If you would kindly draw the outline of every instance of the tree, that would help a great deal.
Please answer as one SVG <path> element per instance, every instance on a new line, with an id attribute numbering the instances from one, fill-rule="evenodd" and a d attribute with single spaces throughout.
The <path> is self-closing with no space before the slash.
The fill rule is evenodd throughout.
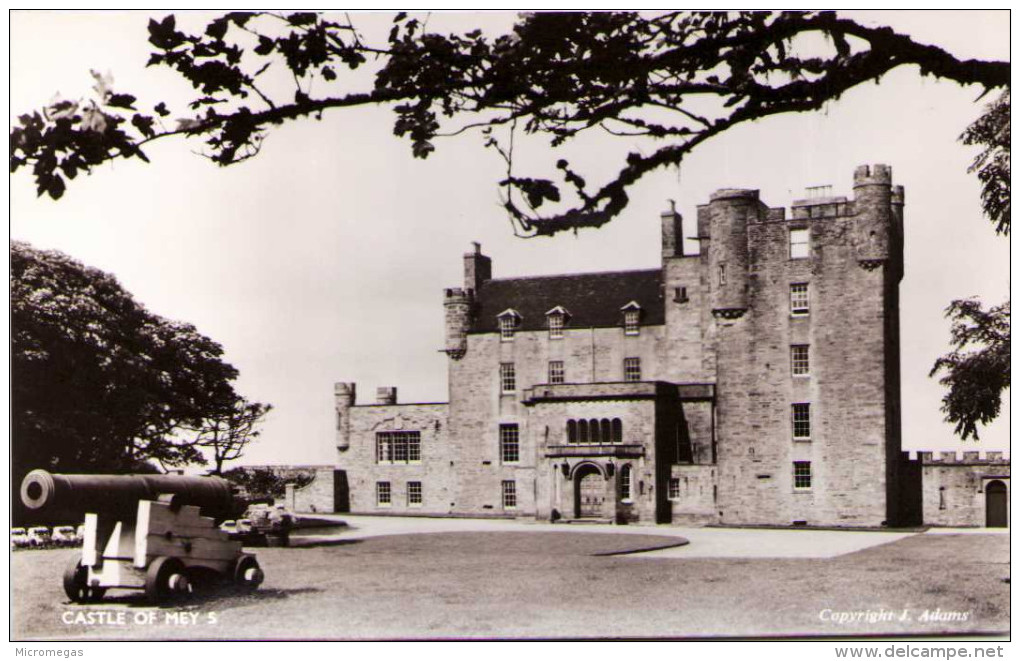
<path id="1" fill-rule="evenodd" d="M 347 107 L 386 104 L 395 111 L 394 134 L 410 139 L 413 156 L 427 159 L 439 139 L 475 131 L 506 166 L 500 188 L 504 207 L 519 236 L 539 236 L 605 225 L 627 207 L 629 187 L 659 168 L 679 166 L 698 145 L 740 124 L 785 113 L 813 111 L 901 66 L 916 66 L 921 74 L 981 88 L 982 95 L 1003 89 L 998 101 L 964 134 L 964 143 L 984 147 L 973 168 L 982 182 L 984 206 L 999 233 L 1009 233 L 1009 61 L 962 60 L 938 47 L 918 42 L 887 27 L 869 27 L 829 11 L 743 12 L 675 12 L 651 16 L 628 12 L 522 13 L 509 34 L 488 38 L 480 30 L 448 35 L 430 33 L 419 19 L 398 13 L 385 43 L 367 44 L 347 15 L 340 21 L 313 13 L 231 12 L 208 23 L 201 35 L 179 31 L 174 15 L 148 23 L 149 41 L 154 49 L 148 65 L 173 68 L 197 90 L 185 113 L 169 109 L 165 101 L 153 100 L 150 111 L 137 109 L 135 95 L 113 92 L 111 80 L 97 74 L 94 100 L 58 100 L 45 109 L 22 115 L 10 134 L 11 172 L 31 166 L 38 193 L 60 198 L 68 180 L 114 158 L 147 158 L 143 150 L 151 142 L 179 136 L 204 139 L 206 156 L 224 167 L 256 156 L 272 127 Z M 514 156 L 514 138 L 520 134 L 548 137 L 553 152 L 595 131 L 646 143 L 652 149 L 629 153 L 610 180 L 594 185 L 567 158 L 556 158 L 542 171 L 523 173 Z M 961 378 L 951 379 L 956 361 L 940 359 L 931 374 L 948 369 L 951 390 L 944 403 L 949 421 L 960 422 L 962 411 L 998 411 L 997 400 L 959 408 Z M 282 93 L 267 86 L 267 70 L 283 68 L 294 85 Z M 954 302 L 948 314 L 958 322 L 966 320 L 965 308 Z M 360 68 L 373 68 L 368 86 L 358 84 Z M 959 432 L 976 435 L 976 428 L 965 420 Z M 1008 325 L 1008 305 L 994 308 Z"/>
<path id="2" fill-rule="evenodd" d="M 947 308 L 947 317 L 953 320 L 951 331 L 952 352 L 938 359 L 931 372 L 932 376 L 945 372 L 939 382 L 949 389 L 942 402 L 947 421 L 955 424 L 955 432 L 964 440 L 971 436 L 978 440 L 977 424 L 987 424 L 996 418 L 1000 411 L 1002 393 L 1010 386 L 1010 301 L 985 311 L 980 302 L 968 299 L 955 301 Z"/>
<path id="3" fill-rule="evenodd" d="M 239 398 L 228 407 L 205 418 L 199 427 L 192 430 L 195 435 L 189 444 L 194 447 L 211 453 L 215 467 L 211 472 L 221 476 L 224 462 L 239 459 L 249 444 L 258 438 L 260 432 L 256 429 L 273 406 Z"/>
<path id="4" fill-rule="evenodd" d="M 1010 387 L 1010 302 L 985 310 L 980 302 L 972 299 L 952 301 L 945 314 L 951 321 L 951 352 L 937 359 L 929 376 L 941 375 L 940 383 L 948 388 L 941 407 L 946 421 L 955 424 L 955 431 L 964 441 L 971 436 L 979 440 L 977 424 L 987 424 L 998 417 L 1003 392 Z M 961 137 L 964 144 L 982 146 L 983 150 L 975 159 L 969 171 L 976 172 L 983 185 L 982 200 L 985 213 L 994 224 L 996 233 L 1008 236 L 1010 232 L 1010 93 L 1008 88 Z"/>
<path id="5" fill-rule="evenodd" d="M 511 33 L 490 39 L 477 30 L 461 35 L 429 34 L 419 20 L 398 14 L 385 44 L 366 44 L 349 18 L 338 22 L 314 13 L 233 12 L 209 22 L 202 35 L 180 32 L 173 15 L 149 23 L 149 40 L 154 49 L 148 65 L 172 67 L 197 90 L 187 113 L 169 124 L 172 113 L 163 100 L 155 102 L 150 113 L 136 109 L 137 97 L 112 91 L 110 80 L 97 74 L 96 99 L 57 101 L 44 110 L 22 115 L 11 133 L 11 171 L 31 166 L 38 193 L 60 198 L 69 179 L 115 157 L 148 159 L 142 149 L 151 142 L 175 136 L 203 137 L 207 156 L 224 167 L 255 156 L 271 127 L 338 108 L 391 103 L 396 114 L 394 134 L 410 138 L 413 156 L 426 159 L 438 138 L 477 129 L 506 164 L 506 176 L 500 183 L 506 210 L 521 235 L 534 236 L 603 225 L 627 206 L 627 189 L 648 172 L 679 164 L 697 145 L 739 124 L 783 113 L 816 110 L 861 83 L 876 82 L 897 66 L 918 65 L 921 73 L 989 90 L 1009 86 L 1010 63 L 959 59 L 935 46 L 921 44 L 888 28 L 870 28 L 830 12 L 672 12 L 653 17 L 627 12 L 522 14 Z M 593 130 L 647 140 L 656 148 L 650 154 L 630 153 L 612 180 L 594 187 L 563 157 L 543 176 L 524 176 L 514 170 L 513 137 L 516 132 L 548 135 L 554 149 Z M 284 95 L 271 95 L 262 82 L 271 67 L 284 68 L 295 85 Z M 380 62 L 370 87 L 358 88 L 354 73 L 370 59 Z M 549 203 L 560 205 L 552 213 L 541 210 Z"/>
<path id="6" fill-rule="evenodd" d="M 249 468 L 237 467 L 222 473 L 223 477 L 243 487 L 251 499 L 281 498 L 285 493 L 285 488 L 288 483 L 293 483 L 299 488 L 306 485 L 312 481 L 313 475 L 305 471 L 290 471 L 286 474 L 281 474 L 267 468 Z"/>
<path id="7" fill-rule="evenodd" d="M 152 461 L 166 467 L 205 462 L 197 446 L 181 442 L 177 434 L 183 429 L 195 426 L 239 399 L 232 384 L 239 372 L 222 360 L 223 348 L 186 323 L 167 320 L 148 312 L 110 274 L 85 266 L 58 252 L 38 250 L 16 241 L 11 246 L 12 457 L 15 485 L 23 474 L 34 468 L 90 472 L 135 470 Z"/>

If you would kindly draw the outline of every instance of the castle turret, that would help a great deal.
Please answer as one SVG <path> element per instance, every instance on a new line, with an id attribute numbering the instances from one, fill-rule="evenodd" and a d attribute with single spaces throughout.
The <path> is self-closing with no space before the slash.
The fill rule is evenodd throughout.
<path id="1" fill-rule="evenodd" d="M 724 189 L 715 192 L 711 197 L 707 212 L 709 243 L 708 253 L 711 272 L 712 311 L 714 315 L 727 318 L 741 317 L 748 308 L 748 244 L 747 225 L 757 220 L 760 204 L 758 190 Z"/>
<path id="2" fill-rule="evenodd" d="M 855 169 L 854 176 L 855 243 L 858 262 L 866 268 L 873 268 L 887 261 L 890 254 L 890 242 L 896 240 L 895 220 L 893 208 L 892 171 L 888 165 L 877 164 L 872 166 L 863 165 Z M 900 187 L 897 206 L 902 214 L 902 189 Z"/>
<path id="3" fill-rule="evenodd" d="M 352 382 L 336 382 L 334 388 L 336 419 L 336 437 L 337 449 L 342 452 L 347 450 L 350 445 L 350 409 L 356 404 L 356 384 Z"/>
<path id="4" fill-rule="evenodd" d="M 470 328 L 472 307 L 474 302 L 474 289 L 449 288 L 445 290 L 444 306 L 445 310 L 446 342 L 445 352 L 453 359 L 458 360 L 465 354 L 467 347 L 467 332 Z"/>

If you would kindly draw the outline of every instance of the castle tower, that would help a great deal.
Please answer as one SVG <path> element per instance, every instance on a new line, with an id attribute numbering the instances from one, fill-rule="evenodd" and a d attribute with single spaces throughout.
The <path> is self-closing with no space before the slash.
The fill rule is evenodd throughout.
<path id="1" fill-rule="evenodd" d="M 356 384 L 352 382 L 336 382 L 334 388 L 336 419 L 336 439 L 337 449 L 342 453 L 350 447 L 350 409 L 356 404 Z"/>
<path id="2" fill-rule="evenodd" d="M 874 268 L 889 259 L 894 222 L 892 192 L 892 171 L 887 165 L 876 164 L 872 166 L 862 165 L 854 170 L 854 207 L 856 216 L 855 231 L 855 243 L 859 263 L 866 268 Z M 902 215 L 902 188 L 899 205 Z"/>
<path id="3" fill-rule="evenodd" d="M 758 190 L 734 189 L 722 189 L 712 194 L 708 208 L 709 242 L 708 255 L 711 272 L 708 276 L 712 284 L 712 297 L 711 304 L 713 314 L 724 318 L 740 318 L 748 308 L 748 224 L 756 222 L 760 203 Z"/>

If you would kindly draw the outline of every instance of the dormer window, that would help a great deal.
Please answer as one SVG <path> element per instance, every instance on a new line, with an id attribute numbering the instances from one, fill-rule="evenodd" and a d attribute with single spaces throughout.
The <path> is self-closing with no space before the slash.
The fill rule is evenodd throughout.
<path id="1" fill-rule="evenodd" d="M 641 309 L 639 304 L 635 301 L 631 301 L 621 309 L 623 313 L 623 322 L 625 335 L 640 335 L 640 323 Z"/>
<path id="2" fill-rule="evenodd" d="M 499 326 L 501 341 L 506 342 L 513 341 L 516 330 L 519 326 L 521 318 L 520 314 L 511 308 L 497 315 Z"/>
<path id="3" fill-rule="evenodd" d="M 569 313 L 561 306 L 557 306 L 546 313 L 550 339 L 562 339 L 564 335 L 564 329 Z"/>

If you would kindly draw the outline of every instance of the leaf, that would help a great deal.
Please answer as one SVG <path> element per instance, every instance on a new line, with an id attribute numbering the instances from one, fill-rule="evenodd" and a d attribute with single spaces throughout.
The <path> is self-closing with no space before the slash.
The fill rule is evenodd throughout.
<path id="1" fill-rule="evenodd" d="M 330 66 L 324 66 L 321 71 L 324 79 L 328 81 L 334 81 L 337 77 L 335 72 Z"/>
<path id="2" fill-rule="evenodd" d="M 146 138 L 150 138 L 154 136 L 153 126 L 154 120 L 152 117 L 140 114 L 135 114 L 132 118 L 131 122 Z"/>
<path id="3" fill-rule="evenodd" d="M 169 116 L 170 112 L 167 108 L 165 102 L 160 102 L 155 106 L 154 110 L 162 117 Z"/>
<path id="4" fill-rule="evenodd" d="M 59 200 L 66 190 L 66 186 L 62 178 L 58 175 L 53 175 L 50 179 L 47 191 L 50 197 L 54 200 Z"/>
<path id="5" fill-rule="evenodd" d="M 234 22 L 238 26 L 243 28 L 250 19 L 254 16 L 254 12 L 231 12 L 225 15 L 226 19 Z"/>
<path id="6" fill-rule="evenodd" d="M 317 18 L 317 14 L 310 12 L 298 12 L 287 17 L 288 22 L 293 25 L 298 26 L 306 25 L 314 23 Z"/>
<path id="7" fill-rule="evenodd" d="M 259 35 L 259 44 L 254 48 L 254 52 L 260 55 L 265 56 L 271 53 L 275 46 L 275 41 L 263 35 Z"/>
<path id="8" fill-rule="evenodd" d="M 106 104 L 112 107 L 117 107 L 129 109 L 134 109 L 133 105 L 136 100 L 135 96 L 128 94 L 111 94 Z"/>
<path id="9" fill-rule="evenodd" d="M 206 29 L 205 34 L 218 41 L 222 40 L 226 33 L 228 28 L 228 17 L 221 17 L 211 22 Z"/>

